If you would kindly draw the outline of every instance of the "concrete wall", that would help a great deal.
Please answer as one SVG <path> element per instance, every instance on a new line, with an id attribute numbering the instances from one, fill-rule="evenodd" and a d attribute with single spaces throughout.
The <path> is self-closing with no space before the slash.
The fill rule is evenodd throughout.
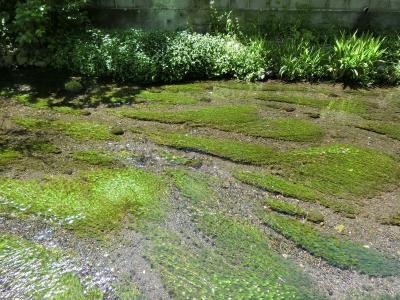
<path id="1" fill-rule="evenodd" d="M 400 29 L 400 0 L 214 0 L 214 7 L 222 11 L 233 11 L 235 16 L 239 17 L 243 24 L 252 24 L 256 23 L 260 26 L 267 26 L 271 20 L 280 20 L 286 22 L 292 22 L 300 19 L 305 20 L 314 26 L 341 26 L 353 28 L 369 26 L 383 28 Z M 90 14 L 97 25 L 108 27 L 138 27 L 148 29 L 164 29 L 169 30 L 182 29 L 189 26 L 197 31 L 205 31 L 209 28 L 210 17 L 210 0 L 95 0 Z"/>

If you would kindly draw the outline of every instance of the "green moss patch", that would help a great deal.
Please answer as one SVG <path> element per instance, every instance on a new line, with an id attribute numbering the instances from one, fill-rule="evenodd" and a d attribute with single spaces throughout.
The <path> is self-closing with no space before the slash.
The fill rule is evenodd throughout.
<path id="1" fill-rule="evenodd" d="M 271 198 L 266 200 L 266 203 L 269 208 L 277 212 L 293 216 L 304 218 L 312 222 L 319 223 L 323 222 L 324 221 L 324 217 L 320 212 L 313 210 L 305 210 L 298 206 L 288 202 Z"/>
<path id="2" fill-rule="evenodd" d="M 382 152 L 376 150 L 349 145 L 334 144 L 325 146 L 314 147 L 300 150 L 295 150 L 281 153 L 277 157 L 276 163 L 281 166 L 284 171 L 285 175 L 293 180 L 329 196 L 354 199 L 358 197 L 372 197 L 381 191 L 394 186 L 398 185 L 400 174 L 400 164 L 390 156 Z"/>
<path id="3" fill-rule="evenodd" d="M 93 122 L 79 121 L 54 121 L 53 123 L 56 129 L 57 129 L 77 140 L 112 140 L 117 138 L 111 134 L 109 126 L 98 123 Z"/>
<path id="4" fill-rule="evenodd" d="M 366 104 L 356 99 L 320 99 L 310 96 L 287 95 L 271 94 L 259 94 L 256 99 L 275 102 L 280 102 L 293 104 L 313 107 L 321 109 L 327 109 L 337 111 L 342 111 L 352 113 L 359 113 L 357 114 L 367 113 L 368 111 Z"/>
<path id="5" fill-rule="evenodd" d="M 309 252 L 313 255 L 322 258 L 332 265 L 345 269 L 354 269 L 361 273 L 379 277 L 391 276 L 400 274 L 400 262 L 374 250 L 366 248 L 361 245 L 348 240 L 338 238 L 324 234 L 315 229 L 311 226 L 289 218 L 280 216 L 273 214 L 266 214 L 263 218 L 264 222 L 273 229 Z"/>
<path id="6" fill-rule="evenodd" d="M 57 147 L 53 144 L 49 143 L 36 143 L 32 145 L 30 147 L 32 151 L 41 153 L 46 154 L 53 153 L 58 151 Z"/>
<path id="7" fill-rule="evenodd" d="M 191 206 L 197 228 L 213 240 L 213 248 L 206 247 L 200 242 L 193 240 L 194 245 L 189 245 L 177 236 L 167 232 L 160 232 L 152 239 L 154 243 L 150 253 L 150 259 L 161 273 L 169 290 L 177 298 L 190 299 L 194 298 L 219 299 L 222 294 L 224 298 L 241 299 L 261 299 L 271 297 L 275 299 L 316 299 L 323 298 L 314 291 L 308 278 L 290 262 L 281 257 L 268 246 L 268 237 L 260 230 L 253 226 L 222 214 L 218 205 L 218 197 L 210 185 L 210 178 L 204 175 L 181 169 L 168 171 L 181 194 L 192 201 Z"/>
<path id="8" fill-rule="evenodd" d="M 286 196 L 308 201 L 314 201 L 351 217 L 358 212 L 357 206 L 360 198 L 370 198 L 382 191 L 398 185 L 400 173 L 400 166 L 392 157 L 375 150 L 348 145 L 330 145 L 278 153 L 270 158 L 269 164 L 278 166 L 281 173 L 280 177 L 263 172 L 250 172 L 238 171 L 235 175 L 240 181 Z"/>
<path id="9" fill-rule="evenodd" d="M 16 124 L 23 127 L 27 129 L 42 129 L 50 127 L 51 121 L 42 119 L 27 117 L 15 117 L 13 120 Z"/>
<path id="10" fill-rule="evenodd" d="M 162 89 L 171 92 L 175 92 L 173 93 L 180 92 L 200 92 L 206 90 L 210 85 L 203 83 L 186 83 L 188 84 L 183 84 L 165 85 L 160 88 Z"/>
<path id="11" fill-rule="evenodd" d="M 121 112 L 122 116 L 142 120 L 179 124 L 185 123 L 194 126 L 201 126 L 213 128 L 221 130 L 242 133 L 252 136 L 263 137 L 293 141 L 314 141 L 320 139 L 323 134 L 322 128 L 311 122 L 303 120 L 290 118 L 282 119 L 273 119 L 269 120 L 260 118 L 256 107 L 250 106 L 239 106 L 208 107 L 195 110 L 171 111 L 139 110 L 126 110 Z"/>
<path id="12" fill-rule="evenodd" d="M 144 101 L 142 100 L 149 102 L 158 102 L 161 104 L 167 104 L 176 105 L 180 104 L 184 105 L 189 104 L 196 104 L 199 100 L 189 94 L 183 93 L 179 93 L 160 91 L 161 92 L 143 91 L 136 96 L 137 99 Z"/>
<path id="13" fill-rule="evenodd" d="M 375 121 L 366 121 L 361 124 L 356 126 L 357 127 L 363 129 L 381 134 L 386 135 L 391 138 L 398 140 L 400 140 L 400 124 L 396 123 L 391 123 Z"/>
<path id="14" fill-rule="evenodd" d="M 153 246 L 149 248 L 148 255 L 155 268 L 159 270 L 168 290 L 175 299 L 220 299 L 224 298 L 241 299 L 262 299 L 266 298 L 281 299 L 321 299 L 318 293 L 314 291 L 306 276 L 300 273 L 295 266 L 286 261 L 276 253 L 269 249 L 264 235 L 252 227 L 221 216 L 206 216 L 208 224 L 215 228 L 209 228 L 209 234 L 214 236 L 216 243 L 215 249 L 203 247 L 200 243 L 194 248 L 183 241 L 177 236 L 171 233 L 158 231 L 156 236 L 152 238 Z"/>
<path id="15" fill-rule="evenodd" d="M 41 299 L 103 299 L 102 293 L 96 289 L 87 290 L 83 286 L 66 259 L 64 254 L 55 250 L 48 250 L 41 246 L 12 236 L 4 235 L 0 235 L 0 275 L 2 279 L 2 284 L 7 286 L 7 292 L 14 297 L 18 298 Z"/>
<path id="16" fill-rule="evenodd" d="M 83 151 L 79 151 L 72 154 L 72 157 L 76 160 L 85 162 L 94 165 L 100 165 L 105 166 L 113 164 L 116 160 L 112 155 L 111 153 L 94 150 L 87 150 Z"/>
<path id="17" fill-rule="evenodd" d="M 202 152 L 229 159 L 233 161 L 240 162 L 258 164 L 260 165 L 269 161 L 274 152 L 271 148 L 257 144 L 250 144 L 243 142 L 237 142 L 225 139 L 216 139 L 203 136 L 195 136 L 187 134 L 164 132 L 158 132 L 156 133 L 150 133 L 149 136 L 155 143 L 185 150 L 192 150 Z"/>
<path id="18" fill-rule="evenodd" d="M 384 220 L 384 222 L 382 223 L 390 225 L 400 226 L 400 212 L 390 217 L 386 220 Z"/>
<path id="19" fill-rule="evenodd" d="M 197 208 L 213 207 L 216 199 L 216 194 L 210 187 L 208 182 L 209 178 L 206 177 L 200 173 L 196 173 L 187 171 L 182 169 L 175 170 L 169 170 L 168 175 L 173 179 L 176 186 L 184 197 L 191 199 Z"/>
<path id="20" fill-rule="evenodd" d="M 51 129 L 55 130 L 60 131 L 77 140 L 115 140 L 117 137 L 111 133 L 111 129 L 109 126 L 102 124 L 93 122 L 76 120 L 75 121 L 49 120 L 45 120 L 27 117 L 21 117 L 13 119 L 16 124 L 28 129 Z"/>
<path id="21" fill-rule="evenodd" d="M 37 215 L 49 221 L 54 222 L 86 234 L 108 231 L 119 227 L 123 218 L 128 212 L 138 217 L 155 217 L 161 213 L 159 204 L 162 193 L 165 189 L 163 181 L 157 176 L 138 169 L 131 169 L 98 170 L 80 174 L 80 177 L 53 176 L 42 180 L 21 180 L 4 178 L 0 179 L 0 196 L 2 200 L 0 204 L 0 211 L 7 212 L 15 212 L 18 216 L 31 215 Z"/>
<path id="22" fill-rule="evenodd" d="M 275 176 L 262 172 L 256 172 L 238 171 L 234 173 L 235 178 L 243 182 L 260 188 L 275 193 L 280 194 L 287 197 L 291 197 L 305 201 L 318 203 L 335 211 L 347 217 L 353 218 L 359 211 L 357 206 L 341 200 L 327 198 L 322 194 L 302 184 L 290 181 L 281 177 Z"/>
<path id="23" fill-rule="evenodd" d="M 23 156 L 22 153 L 19 152 L 11 149 L 0 149 L 0 166 L 3 165 L 10 163 L 17 159 L 22 157 Z"/>

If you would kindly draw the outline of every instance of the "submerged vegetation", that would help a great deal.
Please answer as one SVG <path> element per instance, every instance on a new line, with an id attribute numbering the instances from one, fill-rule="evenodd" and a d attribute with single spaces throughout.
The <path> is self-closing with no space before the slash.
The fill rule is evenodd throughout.
<path id="1" fill-rule="evenodd" d="M 173 295 L 178 298 L 191 298 L 195 297 L 212 298 L 219 298 L 220 296 L 245 299 L 262 298 L 284 299 L 288 298 L 297 299 L 318 299 L 322 297 L 313 289 L 307 276 L 303 276 L 291 263 L 278 256 L 268 243 L 268 238 L 262 231 L 247 223 L 225 215 L 216 211 L 217 196 L 209 184 L 208 178 L 195 173 L 180 169 L 169 172 L 180 192 L 192 202 L 192 208 L 195 212 L 196 225 L 207 235 L 212 237 L 216 250 L 204 248 L 198 240 L 198 248 L 195 252 L 189 245 L 180 242 L 178 237 L 166 232 L 156 231 L 156 246 L 150 250 L 150 258 L 160 271 Z"/>
<path id="2" fill-rule="evenodd" d="M 18 281 L 18 285 L 24 292 L 24 297 L 38 299 L 50 298 L 53 299 L 85 299 L 90 300 L 99 299 L 103 299 L 102 291 L 95 289 L 87 290 L 82 284 L 80 279 L 74 271 L 74 267 L 71 264 L 65 257 L 65 253 L 54 249 L 49 250 L 38 244 L 32 243 L 26 240 L 7 235 L 0 235 L 0 274 L 3 280 L 7 282 Z M 13 298 L 20 294 L 13 285 L 8 287 L 8 295 Z"/>
<path id="3" fill-rule="evenodd" d="M 56 175 L 47 178 L 44 182 L 40 180 L 24 180 L 1 178 L 0 182 L 1 212 L 12 212 L 22 217 L 26 215 L 35 215 L 51 223 L 58 224 L 77 231 L 81 234 L 99 234 L 121 226 L 121 222 L 127 213 L 142 217 L 156 217 L 160 212 L 159 204 L 164 190 L 161 179 L 147 172 L 133 168 L 111 170 L 107 169 L 85 172 L 73 177 Z"/>
<path id="4" fill-rule="evenodd" d="M 357 244 L 348 240 L 344 240 L 331 236 L 326 235 L 321 233 L 310 225 L 302 223 L 298 221 L 273 214 L 266 214 L 263 218 L 264 222 L 275 230 L 291 240 L 314 255 L 322 258 L 331 264 L 343 268 L 353 268 L 359 272 L 373 276 L 389 276 L 398 275 L 400 270 L 400 262 L 394 258 L 390 258 L 374 250 L 363 247 L 363 245 Z"/>

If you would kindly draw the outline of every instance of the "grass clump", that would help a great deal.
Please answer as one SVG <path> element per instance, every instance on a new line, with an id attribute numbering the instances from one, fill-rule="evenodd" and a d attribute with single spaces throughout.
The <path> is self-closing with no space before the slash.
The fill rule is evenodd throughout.
<path id="1" fill-rule="evenodd" d="M 130 168 L 128 169 L 117 169 L 113 170 L 105 169 L 81 173 L 80 176 L 71 177 L 63 176 L 54 176 L 41 180 L 24 180 L 4 178 L 0 179 L 0 196 L 3 200 L 0 204 L 0 211 L 7 212 L 14 212 L 21 217 L 25 215 L 37 215 L 47 220 L 78 231 L 83 234 L 98 234 L 104 231 L 109 231 L 120 226 L 123 218 L 128 212 L 137 217 L 155 217 L 160 214 L 159 200 L 165 190 L 162 179 L 154 175 L 138 169 Z"/>
<path id="2" fill-rule="evenodd" d="M 260 118 L 256 107 L 237 105 L 235 106 L 210 107 L 194 110 L 185 110 L 177 112 L 167 111 L 143 110 L 133 110 L 120 112 L 123 116 L 135 119 L 168 123 L 180 124 L 185 123 L 194 126 L 200 126 L 209 127 L 225 131 L 242 133 L 247 135 L 293 141 L 312 141 L 317 140 L 322 137 L 323 131 L 320 127 L 308 121 L 290 118 L 282 119 L 273 119 L 269 120 Z"/>
<path id="3" fill-rule="evenodd" d="M 319 223 L 323 222 L 324 221 L 324 217 L 320 212 L 313 210 L 305 210 L 296 205 L 292 204 L 288 202 L 271 198 L 266 200 L 266 204 L 267 204 L 269 208 L 277 212 L 293 216 L 304 218 L 312 222 Z"/>
<path id="4" fill-rule="evenodd" d="M 400 140 L 400 125 L 397 123 L 389 123 L 377 121 L 367 121 L 360 124 L 355 127 L 359 128 L 374 132 L 385 135 L 391 138 L 398 140 Z"/>
<path id="5" fill-rule="evenodd" d="M 354 217 L 358 212 L 358 207 L 350 203 L 339 200 L 334 200 L 327 198 L 322 194 L 300 183 L 292 182 L 284 178 L 267 174 L 263 172 L 256 172 L 238 171 L 234 173 L 235 178 L 243 182 L 263 189 L 275 193 L 309 202 L 315 202 L 331 209 L 336 212 L 348 217 Z"/>
<path id="6" fill-rule="evenodd" d="M 46 299 L 104 299 L 101 291 L 97 289 L 88 290 L 84 288 L 78 276 L 72 271 L 73 267 L 66 257 L 61 252 L 54 250 L 48 250 L 42 246 L 13 236 L 5 235 L 0 235 L 0 275 L 2 279 L 2 284 L 8 287 L 6 292 L 13 298 Z"/>
<path id="7" fill-rule="evenodd" d="M 9 149 L 0 149 L 0 166 L 3 165 L 10 163 L 22 157 L 23 155 L 19 152 L 15 150 Z"/>
<path id="8" fill-rule="evenodd" d="M 294 242 L 300 247 L 305 249 L 313 255 L 322 258 L 332 265 L 345 269 L 354 269 L 361 273 L 372 276 L 381 277 L 397 275 L 400 273 L 400 261 L 390 258 L 379 252 L 371 249 L 366 248 L 361 245 L 348 240 L 341 239 L 321 233 L 310 225 L 302 223 L 299 221 L 273 214 L 267 214 L 262 218 L 266 224 L 276 231 Z"/>
<path id="9" fill-rule="evenodd" d="M 72 157 L 76 160 L 85 162 L 94 165 L 100 165 L 105 166 L 113 164 L 115 160 L 110 153 L 100 151 L 92 150 L 87 150 L 83 151 L 80 151 L 73 153 Z"/>
<path id="10" fill-rule="evenodd" d="M 136 97 L 137 99 L 152 102 L 158 102 L 164 104 L 178 105 L 179 104 L 183 105 L 190 104 L 195 104 L 199 101 L 198 100 L 189 94 L 176 92 L 176 93 L 172 92 L 168 92 L 162 91 L 158 92 L 146 91 L 141 91 Z"/>

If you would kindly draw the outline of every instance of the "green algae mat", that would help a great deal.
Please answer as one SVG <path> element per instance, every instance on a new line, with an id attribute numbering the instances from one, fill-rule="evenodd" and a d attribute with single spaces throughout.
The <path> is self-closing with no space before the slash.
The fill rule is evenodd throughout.
<path id="1" fill-rule="evenodd" d="M 269 82 L 255 84 L 227 81 L 212 81 L 148 87 L 99 83 L 84 84 L 82 91 L 72 94 L 59 88 L 65 83 L 52 84 L 21 79 L 2 83 L 0 90 L 0 299 L 396 299 L 400 293 L 399 213 L 400 209 L 400 148 L 399 133 L 400 91 L 396 88 L 376 88 L 368 90 L 345 89 L 340 85 Z"/>

